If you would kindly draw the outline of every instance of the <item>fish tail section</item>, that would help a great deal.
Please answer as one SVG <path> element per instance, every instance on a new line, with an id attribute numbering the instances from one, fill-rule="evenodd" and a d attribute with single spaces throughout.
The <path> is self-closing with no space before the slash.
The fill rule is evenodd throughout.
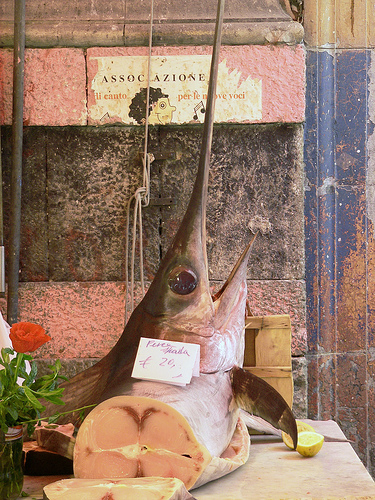
<path id="1" fill-rule="evenodd" d="M 290 408 L 284 399 L 275 389 L 262 379 L 243 369 L 236 366 L 231 369 L 232 388 L 235 401 L 240 408 L 267 421 L 273 426 L 289 434 L 293 441 L 294 449 L 297 447 L 297 427 L 295 419 Z"/>

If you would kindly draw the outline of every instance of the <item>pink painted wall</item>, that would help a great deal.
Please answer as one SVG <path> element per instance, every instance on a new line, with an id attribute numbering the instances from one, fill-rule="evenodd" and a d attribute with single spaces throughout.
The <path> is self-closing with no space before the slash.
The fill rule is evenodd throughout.
<path id="1" fill-rule="evenodd" d="M 68 359 L 83 358 L 101 358 L 111 349 L 120 336 L 124 328 L 125 288 L 123 282 L 88 282 L 56 283 L 47 282 L 43 283 L 21 283 L 19 291 L 19 311 L 20 321 L 28 321 L 41 324 L 53 339 L 35 352 L 35 357 Z M 291 318 L 293 343 L 292 354 L 298 356 L 305 351 L 306 336 L 304 310 L 304 281 L 273 281 L 249 282 L 248 298 L 253 315 L 289 314 Z M 0 308 L 5 317 L 6 304 L 4 299 L 0 299 Z M 137 297 L 141 297 L 138 290 Z"/>
<path id="2" fill-rule="evenodd" d="M 24 125 L 33 125 L 61 126 L 68 125 L 86 125 L 87 121 L 86 94 L 86 75 L 84 50 L 78 49 L 66 49 L 54 48 L 52 49 L 29 49 L 25 51 L 24 115 Z M 0 125 L 10 124 L 12 119 L 12 106 L 13 50 L 3 49 L 0 52 Z"/>
<path id="3" fill-rule="evenodd" d="M 27 49 L 25 57 L 25 86 L 24 119 L 25 125 L 63 126 L 68 125 L 86 125 L 88 121 L 88 108 L 94 101 L 93 92 L 90 88 L 86 89 L 86 81 L 90 82 L 95 74 L 96 66 L 95 56 L 116 56 L 147 55 L 147 47 L 118 47 L 116 48 L 92 48 L 88 50 L 71 48 Z M 283 122 L 303 122 L 305 105 L 304 97 L 305 85 L 304 46 L 250 46 L 222 46 L 221 59 L 226 59 L 229 67 L 241 71 L 243 79 L 249 77 L 262 79 L 262 123 Z M 12 116 L 12 71 L 13 55 L 11 50 L 0 48 L 0 125 L 10 125 Z M 211 47 L 157 47 L 153 49 L 153 55 L 211 54 Z M 86 99 L 86 90 L 88 94 L 88 103 Z"/>

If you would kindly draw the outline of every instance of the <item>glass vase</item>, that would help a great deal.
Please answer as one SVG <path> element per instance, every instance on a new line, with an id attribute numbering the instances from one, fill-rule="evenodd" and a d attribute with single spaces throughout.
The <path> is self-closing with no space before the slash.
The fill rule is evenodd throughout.
<path id="1" fill-rule="evenodd" d="M 22 426 L 9 427 L 7 433 L 5 433 L 0 430 L 0 500 L 6 500 L 15 499 L 19 497 L 22 491 L 24 475 L 23 474 L 23 431 Z"/>

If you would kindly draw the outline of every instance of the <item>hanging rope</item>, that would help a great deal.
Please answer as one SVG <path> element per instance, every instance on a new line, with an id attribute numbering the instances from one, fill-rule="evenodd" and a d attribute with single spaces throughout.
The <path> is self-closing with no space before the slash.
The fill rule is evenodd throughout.
<path id="1" fill-rule="evenodd" d="M 150 193 L 150 165 L 154 158 L 153 155 L 148 153 L 148 138 L 149 116 L 150 86 L 152 45 L 153 23 L 154 0 L 151 1 L 150 24 L 148 54 L 148 72 L 147 87 L 145 109 L 145 132 L 143 162 L 143 183 L 129 199 L 127 205 L 126 232 L 125 265 L 125 280 L 126 284 L 125 297 L 125 324 L 127 323 L 129 314 L 133 311 L 135 294 L 134 285 L 135 263 L 135 258 L 137 235 L 137 220 L 139 230 L 140 280 L 142 296 L 145 295 L 143 261 L 143 242 L 142 219 L 142 207 L 146 207 L 149 205 Z M 133 215 L 131 252 L 130 261 L 130 284 L 129 280 L 129 241 L 130 213 L 132 205 L 134 205 Z"/>

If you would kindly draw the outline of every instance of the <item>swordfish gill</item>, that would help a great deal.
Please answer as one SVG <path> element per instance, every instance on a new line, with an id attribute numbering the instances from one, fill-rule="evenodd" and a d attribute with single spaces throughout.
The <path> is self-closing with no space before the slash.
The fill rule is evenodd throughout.
<path id="1" fill-rule="evenodd" d="M 297 428 L 292 412 L 282 397 L 267 383 L 243 369 L 245 313 L 247 292 L 246 283 L 247 264 L 255 237 L 248 244 L 221 290 L 212 296 L 209 284 L 206 245 L 206 208 L 216 86 L 223 17 L 224 1 L 219 0 L 218 6 L 206 110 L 200 157 L 195 184 L 184 218 L 145 296 L 132 313 L 119 340 L 109 353 L 95 365 L 61 385 L 65 388 L 63 398 L 67 411 L 87 405 L 98 404 L 85 419 L 79 429 L 74 452 L 74 475 L 81 478 L 178 477 L 190 489 L 228 473 L 246 461 L 249 451 L 249 435 L 241 417 L 241 409 L 259 417 L 291 435 L 295 448 L 297 443 Z M 131 375 L 138 346 L 141 337 L 200 344 L 200 376 L 184 387 L 133 379 Z M 66 417 L 79 426 L 78 413 Z"/>

